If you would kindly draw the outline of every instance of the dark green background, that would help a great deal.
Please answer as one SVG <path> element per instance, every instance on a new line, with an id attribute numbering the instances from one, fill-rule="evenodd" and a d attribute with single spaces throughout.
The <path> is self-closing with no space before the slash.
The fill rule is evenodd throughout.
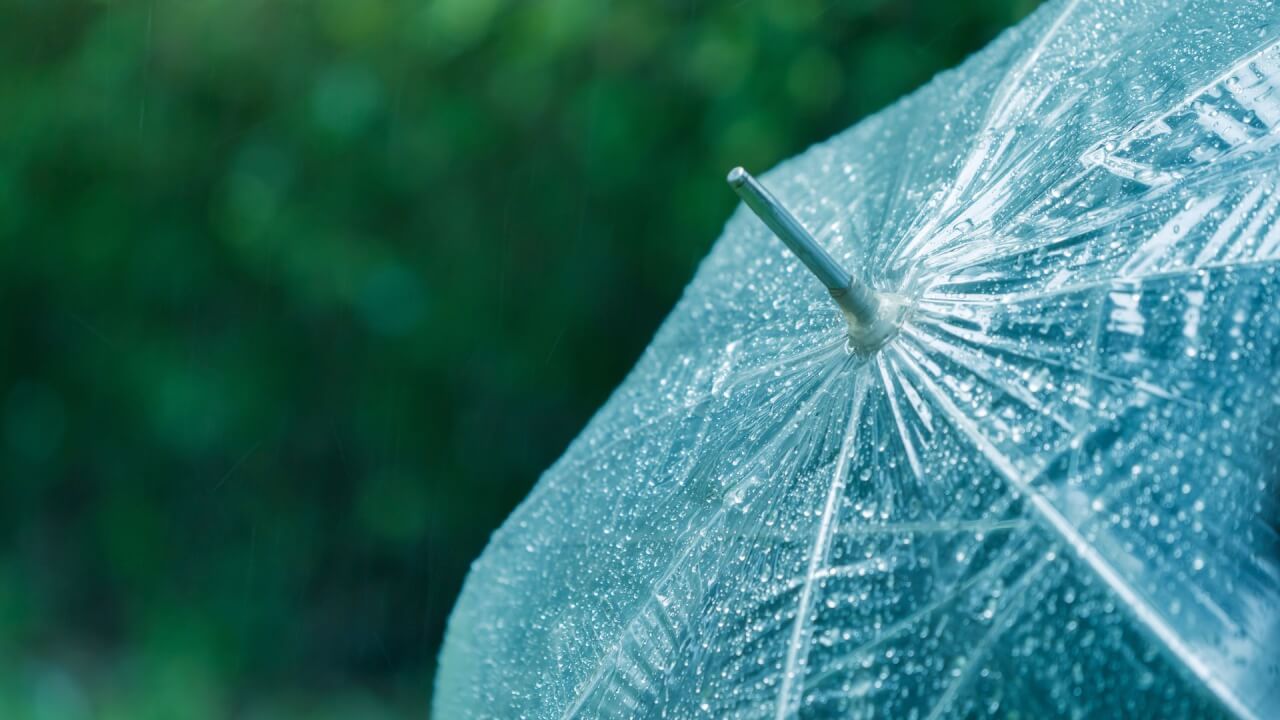
<path id="1" fill-rule="evenodd" d="M 3 1 L 0 37 L 0 718 L 423 717 L 445 621 L 468 565 L 497 526 L 631 366 L 735 205 L 722 177 L 735 164 L 761 171 L 878 109 L 960 60 L 1031 10 L 1035 0 L 724 0 L 174 0 L 146 2 Z"/>

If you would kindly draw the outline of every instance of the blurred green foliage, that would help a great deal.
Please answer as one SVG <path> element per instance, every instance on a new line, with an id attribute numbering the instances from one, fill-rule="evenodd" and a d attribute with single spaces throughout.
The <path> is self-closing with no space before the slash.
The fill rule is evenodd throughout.
<path id="1" fill-rule="evenodd" d="M 0 718 L 422 717 L 444 622 L 471 558 L 633 363 L 735 205 L 722 174 L 736 163 L 760 171 L 880 108 L 977 48 L 1032 9 L 1031 0 L 241 0 L 121 1 L 9 0 L 0 29 L 0 562 Z"/>

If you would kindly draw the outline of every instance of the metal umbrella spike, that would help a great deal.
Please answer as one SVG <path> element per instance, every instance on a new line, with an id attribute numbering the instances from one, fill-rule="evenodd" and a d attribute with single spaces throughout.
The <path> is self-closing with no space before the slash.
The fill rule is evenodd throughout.
<path id="1" fill-rule="evenodd" d="M 472 568 L 451 617 L 439 664 L 432 715 L 444 718 L 614 719 L 1031 718 L 1272 719 L 1280 713 L 1280 264 L 1280 17 L 1273 2 L 1050 0 L 989 47 L 888 108 L 762 175 L 769 188 L 738 169 L 728 179 L 752 212 L 737 211 L 631 373 L 498 531 Z M 825 288 L 848 322 L 840 322 L 820 289 L 777 244 L 780 239 Z"/>
<path id="2" fill-rule="evenodd" d="M 824 285 L 849 322 L 849 334 L 851 342 L 857 349 L 874 350 L 890 337 L 895 328 L 893 321 L 886 316 L 881 300 L 873 290 L 855 278 L 827 253 L 795 217 L 761 184 L 743 168 L 737 166 L 728 175 L 726 180 L 745 203 Z"/>

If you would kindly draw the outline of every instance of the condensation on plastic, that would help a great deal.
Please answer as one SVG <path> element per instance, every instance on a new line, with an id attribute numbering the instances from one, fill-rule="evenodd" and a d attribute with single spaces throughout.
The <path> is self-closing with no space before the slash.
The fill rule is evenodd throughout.
<path id="1" fill-rule="evenodd" d="M 451 620 L 437 682 L 434 713 L 441 718 L 1275 717 L 1280 710 L 1280 539 L 1280 12 L 1272 2 L 1094 2 L 1051 2 L 972 59 L 887 110 L 776 169 L 763 179 L 834 255 L 880 291 L 904 295 L 910 308 L 899 335 L 869 358 L 845 352 L 844 322 L 823 289 L 752 215 L 740 209 L 634 371 L 496 535 L 473 569 Z"/>

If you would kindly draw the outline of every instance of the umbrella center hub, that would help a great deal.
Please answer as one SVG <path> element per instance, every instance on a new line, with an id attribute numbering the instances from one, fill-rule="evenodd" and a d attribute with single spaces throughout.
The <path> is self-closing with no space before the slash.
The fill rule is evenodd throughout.
<path id="1" fill-rule="evenodd" d="M 869 323 L 861 320 L 842 306 L 841 308 L 848 324 L 847 347 L 850 352 L 867 355 L 874 353 L 892 339 L 899 331 L 902 323 L 911 308 L 904 297 L 886 293 L 878 295 L 879 307 L 874 317 Z"/>

